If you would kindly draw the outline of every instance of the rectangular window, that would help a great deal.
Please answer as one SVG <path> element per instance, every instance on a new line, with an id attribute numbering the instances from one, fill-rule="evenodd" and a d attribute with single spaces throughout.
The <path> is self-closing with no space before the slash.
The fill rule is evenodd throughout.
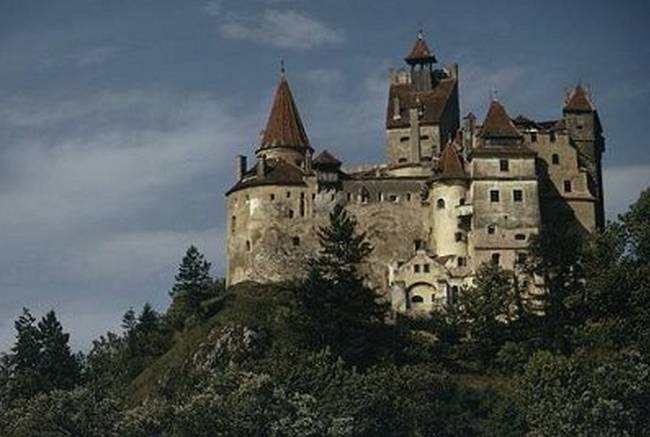
<path id="1" fill-rule="evenodd" d="M 520 264 L 525 264 L 527 258 L 527 254 L 523 252 L 521 252 L 517 254 L 517 263 Z"/>
<path id="2" fill-rule="evenodd" d="M 286 196 L 288 198 L 292 197 L 291 196 L 291 192 L 289 191 L 287 191 Z"/>
<path id="3" fill-rule="evenodd" d="M 500 171 L 504 172 L 508 172 L 509 170 L 509 161 L 506 159 L 501 159 L 499 162 L 500 167 Z"/>
<path id="4" fill-rule="evenodd" d="M 500 254 L 498 253 L 493 253 L 491 256 L 491 260 L 494 265 L 499 265 L 500 259 Z"/>
<path id="5" fill-rule="evenodd" d="M 415 264 L 414 267 L 414 272 L 416 273 L 420 273 L 420 266 L 419 264 Z"/>
<path id="6" fill-rule="evenodd" d="M 275 200 L 275 194 L 270 194 L 270 200 Z"/>
<path id="7" fill-rule="evenodd" d="M 466 265 L 466 259 L 463 257 L 458 257 L 457 262 L 458 267 L 462 267 Z"/>
<path id="8" fill-rule="evenodd" d="M 550 142 L 554 143 L 556 140 L 556 133 L 554 132 L 550 132 L 550 136 L 549 138 Z"/>
<path id="9" fill-rule="evenodd" d="M 496 226 L 493 224 L 492 224 L 487 227 L 487 233 L 490 235 L 494 235 L 496 231 Z"/>
<path id="10" fill-rule="evenodd" d="M 570 180 L 565 180 L 564 183 L 564 191 L 565 193 L 569 193 L 572 192 L 572 185 Z"/>
<path id="11" fill-rule="evenodd" d="M 523 202 L 523 191 L 518 189 L 514 189 L 516 190 L 513 190 L 513 201 L 516 202 Z"/>
<path id="12" fill-rule="evenodd" d="M 499 202 L 499 191 L 497 190 L 490 190 L 490 201 L 494 203 Z"/>
<path id="13" fill-rule="evenodd" d="M 537 132 L 531 132 L 531 142 L 535 143 L 536 141 L 537 143 Z"/>
<path id="14" fill-rule="evenodd" d="M 424 263 L 423 268 L 424 273 L 429 273 L 430 271 L 430 266 L 429 264 L 425 264 Z"/>
<path id="15" fill-rule="evenodd" d="M 457 231 L 454 235 L 455 239 L 455 242 L 461 242 L 462 240 L 462 233 L 458 232 Z"/>

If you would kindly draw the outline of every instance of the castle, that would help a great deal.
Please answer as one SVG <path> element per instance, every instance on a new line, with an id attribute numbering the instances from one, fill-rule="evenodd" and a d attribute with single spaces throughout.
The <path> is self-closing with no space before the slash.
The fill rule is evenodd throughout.
<path id="1" fill-rule="evenodd" d="M 459 104 L 459 72 L 457 64 L 435 69 L 436 59 L 420 32 L 412 49 L 405 59 L 406 67 L 391 73 L 385 124 L 387 139 L 385 164 L 344 171 L 341 161 L 325 150 L 315 155 L 283 71 L 268 121 L 255 154 L 255 164 L 249 167 L 246 156 L 237 156 L 237 181 L 227 193 L 227 281 L 229 285 L 247 280 L 269 282 L 290 279 L 304 271 L 306 260 L 318 250 L 317 228 L 327 223 L 329 213 L 335 204 L 343 204 L 375 247 L 365 268 L 369 283 L 383 291 L 396 311 L 410 313 L 425 312 L 455 300 L 462 288 L 469 285 L 479 265 L 488 261 L 514 271 L 525 261 L 530 240 L 544 226 L 569 226 L 580 232 L 589 232 L 604 225 L 601 155 L 604 151 L 604 140 L 598 114 L 587 91 L 580 84 L 568 94 L 559 120 L 535 121 L 520 115 L 512 119 L 499 101 L 493 99 L 482 124 L 470 113 L 461 122 Z"/>

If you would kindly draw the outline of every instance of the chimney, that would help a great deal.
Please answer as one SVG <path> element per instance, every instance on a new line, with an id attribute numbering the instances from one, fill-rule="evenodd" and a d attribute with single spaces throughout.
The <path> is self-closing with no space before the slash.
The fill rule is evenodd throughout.
<path id="1" fill-rule="evenodd" d="M 244 155 L 238 155 L 237 158 L 237 174 L 238 180 L 239 180 L 243 179 L 244 175 L 247 170 L 247 157 Z"/>
<path id="2" fill-rule="evenodd" d="M 266 170 L 266 158 L 263 154 L 257 162 L 256 169 L 256 173 L 258 178 L 262 178 L 265 176 Z"/>

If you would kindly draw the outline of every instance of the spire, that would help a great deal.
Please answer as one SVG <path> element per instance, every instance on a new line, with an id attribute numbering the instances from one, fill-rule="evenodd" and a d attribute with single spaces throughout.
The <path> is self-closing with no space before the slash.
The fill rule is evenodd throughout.
<path id="1" fill-rule="evenodd" d="M 480 136 L 484 138 L 501 138 L 516 139 L 521 138 L 521 135 L 508 115 L 505 109 L 501 103 L 493 98 L 484 122 L 481 128 Z"/>
<path id="2" fill-rule="evenodd" d="M 586 90 L 585 90 L 580 83 L 574 89 L 568 96 L 563 109 L 567 112 L 594 112 L 595 108 Z"/>
<path id="3" fill-rule="evenodd" d="M 456 150 L 455 142 L 451 141 L 448 142 L 440 156 L 439 166 L 440 172 L 437 179 L 462 179 L 466 178 L 466 175 L 463 164 Z"/>
<path id="4" fill-rule="evenodd" d="M 277 87 L 273 103 L 268 121 L 262 137 L 261 148 L 270 148 L 279 146 L 284 147 L 297 147 L 304 148 L 309 147 L 309 141 L 307 136 L 295 102 L 292 95 L 286 76 L 286 72 L 283 60 L 281 63 L 281 74 L 280 81 Z"/>
<path id="5" fill-rule="evenodd" d="M 419 30 L 416 41 L 411 51 L 404 60 L 410 65 L 425 64 L 431 64 L 437 62 L 436 58 L 430 50 L 424 38 L 423 31 Z"/>

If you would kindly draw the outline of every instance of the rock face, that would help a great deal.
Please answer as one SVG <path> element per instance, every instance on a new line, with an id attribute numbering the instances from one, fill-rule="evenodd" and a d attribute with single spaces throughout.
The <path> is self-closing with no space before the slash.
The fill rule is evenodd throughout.
<path id="1" fill-rule="evenodd" d="M 578 232 L 589 232 L 604 224 L 601 161 L 604 144 L 598 114 L 586 90 L 579 86 L 568 96 L 560 120 L 537 122 L 522 116 L 511 118 L 502 104 L 494 99 L 481 125 L 471 113 L 461 128 L 458 98 L 458 65 L 434 69 L 436 58 L 420 34 L 406 61 L 409 67 L 391 74 L 386 121 L 387 144 L 386 163 L 344 171 L 340 160 L 325 150 L 315 157 L 286 77 L 281 77 L 267 126 L 256 154 L 256 163 L 248 169 L 245 158 L 238 157 L 237 183 L 226 193 L 227 215 L 227 285 L 249 280 L 266 283 L 301 277 L 309 257 L 318 250 L 317 229 L 328 222 L 328 215 L 335 203 L 343 204 L 359 223 L 359 230 L 366 233 L 374 249 L 365 268 L 370 284 L 384 291 L 397 311 L 420 312 L 453 300 L 470 283 L 479 264 L 490 261 L 523 274 L 518 267 L 525 258 L 530 239 L 543 226 L 570 226 Z"/>

